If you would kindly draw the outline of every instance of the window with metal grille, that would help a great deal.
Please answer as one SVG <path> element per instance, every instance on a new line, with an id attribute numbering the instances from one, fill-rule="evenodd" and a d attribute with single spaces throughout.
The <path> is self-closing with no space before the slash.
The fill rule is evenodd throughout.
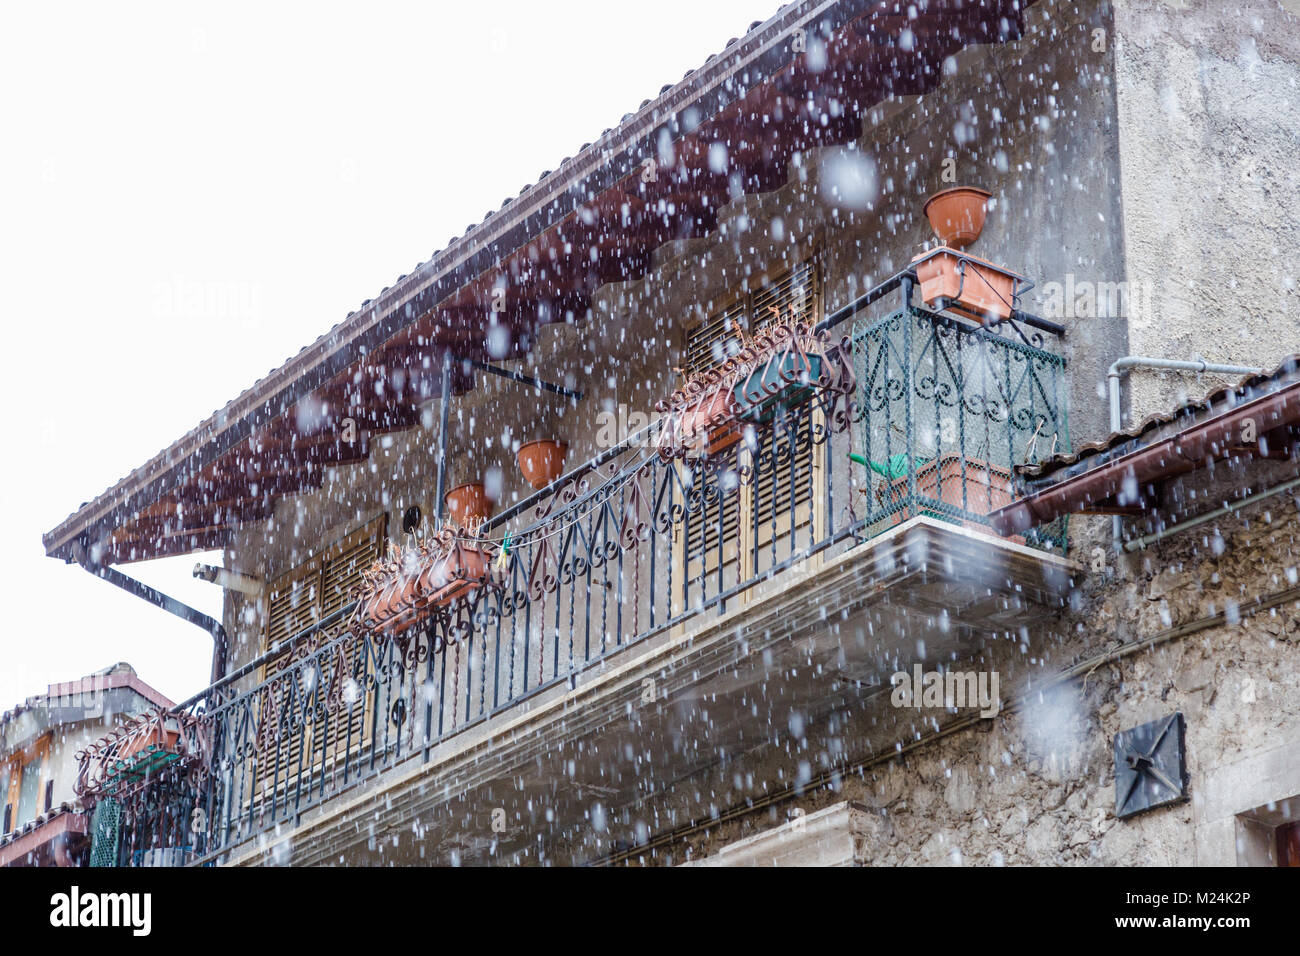
<path id="1" fill-rule="evenodd" d="M 329 689 L 352 678 L 361 661 L 364 646 L 359 639 L 332 655 L 322 656 L 320 669 L 291 667 L 306 656 L 306 646 L 288 647 L 264 666 L 263 677 L 272 679 L 262 693 L 258 739 L 258 768 L 255 785 L 263 796 L 292 786 L 302 775 L 318 772 L 359 751 L 365 739 L 370 700 L 360 694 L 346 707 L 321 714 L 321 709 L 309 705 L 322 701 Z M 324 552 L 272 582 L 263 648 L 268 651 L 345 608 L 365 569 L 382 555 L 386 540 L 386 516 L 382 516 L 327 548 Z M 311 710 L 308 723 L 299 718 Z"/>
<path id="2" fill-rule="evenodd" d="M 742 547 L 754 550 L 755 564 L 760 564 L 758 551 L 772 548 L 781 539 L 808 525 L 811 519 L 813 456 L 810 440 L 811 417 L 806 407 L 778 417 L 775 427 L 763 434 L 753 459 L 752 508 L 741 533 L 741 488 L 725 476 L 734 472 L 741 446 L 729 448 L 718 470 L 692 477 L 705 483 L 701 504 L 685 517 L 686 580 L 688 588 L 697 584 L 706 597 L 739 582 Z M 798 319 L 815 323 L 819 319 L 820 279 L 816 259 L 811 259 L 771 279 L 687 332 L 683 370 L 688 377 L 721 363 L 741 349 L 742 331 L 754 334 L 774 322 Z M 687 599 L 702 597 L 697 590 Z"/>

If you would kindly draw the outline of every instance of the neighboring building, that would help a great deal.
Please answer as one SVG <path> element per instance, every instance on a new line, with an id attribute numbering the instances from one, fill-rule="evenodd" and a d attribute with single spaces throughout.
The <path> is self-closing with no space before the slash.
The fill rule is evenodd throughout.
<path id="1" fill-rule="evenodd" d="M 1296 861 L 1300 766 L 1296 482 L 1300 247 L 1300 25 L 1292 11 L 1265 0 L 1221 10 L 1143 2 L 842 3 L 792 3 L 627 117 L 45 536 L 45 549 L 190 618 L 215 636 L 214 685 L 177 709 L 198 727 L 183 775 L 139 776 L 118 859 L 230 864 L 690 862 L 1272 864 Z M 223 548 L 224 620 L 206 621 L 108 566 Z M 936 251 L 924 198 L 957 183 L 988 189 L 987 226 L 969 253 Z M 925 697 L 927 672 L 986 695 L 985 705 L 957 707 Z M 1030 278 L 970 306 L 1000 275 L 986 259 Z M 946 261 L 953 285 L 936 296 L 925 275 Z M 920 675 L 918 706 L 903 706 L 901 676 Z"/>
<path id="2" fill-rule="evenodd" d="M 3 799 L 3 827 L 0 831 L 0 866 L 51 865 L 84 865 L 89 847 L 86 816 L 82 812 L 74 789 L 79 772 L 76 754 L 111 732 L 123 720 L 157 708 L 171 708 L 175 704 L 139 679 L 130 664 L 120 663 L 77 680 L 49 685 L 46 694 L 34 696 L 0 716 L 0 795 Z"/>

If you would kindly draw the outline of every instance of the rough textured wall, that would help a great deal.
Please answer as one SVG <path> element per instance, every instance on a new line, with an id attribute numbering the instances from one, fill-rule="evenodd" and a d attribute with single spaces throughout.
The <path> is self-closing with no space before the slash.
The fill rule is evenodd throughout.
<path id="1" fill-rule="evenodd" d="M 1294 587 L 1300 556 L 1300 510 L 1295 499 L 1284 496 L 1248 509 L 1242 515 L 1178 535 L 1147 552 L 1133 574 L 1081 598 L 1064 619 L 1049 622 L 1028 641 L 1033 656 L 1026 662 L 1014 649 L 989 643 L 986 666 L 1005 669 L 1004 700 L 1031 692 L 1025 706 L 919 746 L 911 753 L 845 776 L 841 784 L 690 837 L 654 855 L 652 862 L 681 862 L 782 822 L 794 807 L 811 812 L 847 798 L 873 810 L 861 858 L 871 865 L 1034 864 L 1184 865 L 1237 862 L 1237 815 L 1300 793 L 1300 600 L 1252 616 L 1241 614 L 1248 601 Z M 1119 821 L 1114 818 L 1113 734 L 1177 711 L 1186 717 L 1191 801 Z M 1206 628 L 1104 664 L 1037 696 L 1024 678 L 1031 675 L 1040 687 L 1065 668 L 1218 613 L 1225 618 Z M 846 722 L 863 721 L 866 715 L 849 713 Z"/>
<path id="2" fill-rule="evenodd" d="M 1150 305 L 1130 317 L 1129 342 L 1133 354 L 1180 359 L 1200 355 L 1211 361 L 1272 367 L 1286 354 L 1300 350 L 1300 246 L 1300 4 L 1253 0 L 1236 3 L 1160 3 L 1153 0 L 1124 0 L 1115 11 L 1115 56 L 1128 284 Z M 1184 396 L 1198 397 L 1217 383 L 1175 373 L 1135 372 L 1131 380 L 1130 408 L 1133 421 L 1166 408 Z"/>

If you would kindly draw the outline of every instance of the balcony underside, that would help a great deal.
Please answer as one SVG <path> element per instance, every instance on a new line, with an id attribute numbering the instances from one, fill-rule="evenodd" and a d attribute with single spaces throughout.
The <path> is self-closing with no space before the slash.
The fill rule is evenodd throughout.
<path id="1" fill-rule="evenodd" d="M 889 706 L 889 675 L 899 669 L 977 659 L 987 642 L 1026 627 L 1031 635 L 1059 609 L 1079 568 L 1065 559 L 921 515 L 819 566 L 809 562 L 754 590 L 748 601 L 707 623 L 650 637 L 547 690 L 438 744 L 424 763 L 419 752 L 364 787 L 322 804 L 297 822 L 232 849 L 225 862 L 372 865 L 426 863 L 589 862 L 644 841 L 649 836 L 761 795 L 734 789 L 736 776 L 759 764 L 781 770 L 754 778 L 793 781 L 807 755 L 834 754 L 846 760 L 883 752 L 915 735 L 916 712 Z"/>

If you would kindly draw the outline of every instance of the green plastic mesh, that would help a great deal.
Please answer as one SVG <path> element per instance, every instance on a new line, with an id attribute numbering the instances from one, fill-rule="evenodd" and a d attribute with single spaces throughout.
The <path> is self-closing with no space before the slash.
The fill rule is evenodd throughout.
<path id="1" fill-rule="evenodd" d="M 118 865 L 121 822 L 121 808 L 118 802 L 110 797 L 99 801 L 92 817 L 92 837 L 90 859 L 90 867 L 114 867 Z"/>

